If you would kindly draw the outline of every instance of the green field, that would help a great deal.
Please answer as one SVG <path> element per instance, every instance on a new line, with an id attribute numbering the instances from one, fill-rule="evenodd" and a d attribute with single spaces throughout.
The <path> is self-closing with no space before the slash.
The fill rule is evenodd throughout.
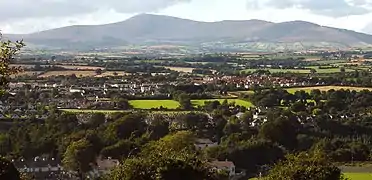
<path id="1" fill-rule="evenodd" d="M 234 101 L 236 105 L 238 105 L 246 107 L 251 107 L 254 105 L 251 102 L 238 99 L 227 99 L 228 103 L 233 103 Z M 204 102 L 211 101 L 219 101 L 221 103 L 226 99 L 208 99 L 206 100 L 191 100 L 191 101 L 194 106 L 202 106 L 206 103 Z"/>
<path id="2" fill-rule="evenodd" d="M 179 107 L 179 103 L 177 101 L 171 100 L 132 100 L 128 102 L 134 107 L 132 108 L 139 109 L 145 109 L 160 108 L 161 106 L 164 108 L 171 109 L 175 109 Z"/>
<path id="3" fill-rule="evenodd" d="M 368 173 L 345 173 L 345 176 L 351 180 L 372 180 L 372 174 Z"/>

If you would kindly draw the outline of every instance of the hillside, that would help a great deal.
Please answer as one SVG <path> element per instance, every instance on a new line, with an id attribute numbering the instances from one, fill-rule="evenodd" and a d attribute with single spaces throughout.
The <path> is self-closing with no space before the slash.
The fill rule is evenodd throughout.
<path id="1" fill-rule="evenodd" d="M 372 35 L 363 34 L 352 31 L 321 26 L 316 24 L 302 21 L 296 21 L 280 23 L 274 23 L 258 20 L 234 21 L 206 22 L 201 22 L 167 16 L 143 14 L 131 18 L 125 21 L 111 24 L 101 25 L 72 26 L 49 30 L 31 34 L 17 35 L 10 35 L 11 38 L 22 38 L 27 42 L 36 45 L 53 47 L 74 48 L 109 47 L 122 46 L 132 44 L 178 44 L 196 46 L 200 46 L 201 43 L 208 43 L 212 44 L 217 42 L 221 44 L 249 43 L 284 43 L 289 44 L 294 43 L 311 44 L 324 43 L 330 46 L 336 45 L 339 47 L 363 46 L 372 44 Z"/>

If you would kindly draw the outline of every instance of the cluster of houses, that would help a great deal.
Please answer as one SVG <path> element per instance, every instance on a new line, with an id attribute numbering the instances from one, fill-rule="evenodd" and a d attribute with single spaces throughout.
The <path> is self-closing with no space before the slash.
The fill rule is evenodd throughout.
<path id="1" fill-rule="evenodd" d="M 306 86 L 313 85 L 309 82 L 305 81 L 299 81 L 295 78 L 289 77 L 274 77 L 270 75 L 250 75 L 243 77 L 233 76 L 211 77 L 207 77 L 202 80 L 206 84 L 216 84 L 221 82 L 225 82 L 227 86 L 229 84 L 234 86 L 237 88 L 242 88 L 249 89 L 253 87 L 260 86 L 262 87 L 266 85 L 276 86 L 283 87 L 291 87 Z M 200 84 L 200 80 L 196 82 Z"/>

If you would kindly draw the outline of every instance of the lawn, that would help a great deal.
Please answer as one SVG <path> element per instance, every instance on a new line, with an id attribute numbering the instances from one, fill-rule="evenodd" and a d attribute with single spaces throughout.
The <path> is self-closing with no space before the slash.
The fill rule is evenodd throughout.
<path id="1" fill-rule="evenodd" d="M 128 102 L 134 107 L 132 108 L 139 109 L 145 109 L 160 108 L 161 105 L 163 108 L 172 109 L 177 109 L 175 108 L 179 107 L 179 103 L 177 101 L 171 100 L 132 100 Z"/>
<path id="2" fill-rule="evenodd" d="M 246 107 L 251 107 L 254 105 L 251 102 L 238 99 L 227 99 L 228 103 L 236 102 L 234 103 L 237 105 L 238 105 Z M 208 99 L 206 100 L 191 100 L 192 104 L 195 106 L 203 106 L 205 102 L 210 101 L 216 101 L 216 100 L 220 102 L 221 103 L 226 99 Z"/>
<path id="3" fill-rule="evenodd" d="M 351 180 L 372 180 L 372 174 L 368 173 L 345 173 L 345 176 Z"/>

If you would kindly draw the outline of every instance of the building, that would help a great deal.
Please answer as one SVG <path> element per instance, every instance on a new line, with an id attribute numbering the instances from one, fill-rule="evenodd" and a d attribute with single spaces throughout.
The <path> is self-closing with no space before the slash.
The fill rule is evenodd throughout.
<path id="1" fill-rule="evenodd" d="M 196 148 L 200 150 L 204 149 L 208 147 L 213 147 L 218 146 L 218 143 L 217 142 L 213 142 L 209 139 L 196 139 L 195 142 L 195 144 L 194 144 Z"/>
<path id="2" fill-rule="evenodd" d="M 235 168 L 235 166 L 233 162 L 231 161 L 214 161 L 210 163 L 211 166 L 215 168 L 219 171 L 227 171 L 230 177 L 232 177 L 236 175 Z"/>

